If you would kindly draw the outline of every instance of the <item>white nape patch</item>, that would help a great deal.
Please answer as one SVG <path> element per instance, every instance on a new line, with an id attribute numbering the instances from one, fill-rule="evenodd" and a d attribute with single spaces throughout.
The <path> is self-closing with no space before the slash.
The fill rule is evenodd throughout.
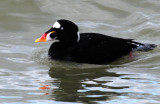
<path id="1" fill-rule="evenodd" d="M 65 28 L 61 27 L 61 31 L 62 30 Z"/>
<path id="2" fill-rule="evenodd" d="M 57 20 L 53 25 L 53 28 L 60 28 L 61 26 L 59 22 L 58 24 Z"/>
<path id="3" fill-rule="evenodd" d="M 49 41 L 54 40 L 50 37 L 51 31 L 47 36 L 47 41 Z"/>
<path id="4" fill-rule="evenodd" d="M 77 42 L 81 41 L 80 40 L 80 34 L 81 33 L 77 32 L 77 37 L 78 35 Z"/>

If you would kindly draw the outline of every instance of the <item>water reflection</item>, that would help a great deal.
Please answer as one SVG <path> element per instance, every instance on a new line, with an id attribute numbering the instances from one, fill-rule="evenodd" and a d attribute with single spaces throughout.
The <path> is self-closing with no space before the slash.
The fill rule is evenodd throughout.
<path id="1" fill-rule="evenodd" d="M 95 101 L 99 101 L 108 100 L 112 98 L 113 97 L 121 95 L 123 93 L 114 92 L 110 89 L 123 89 L 127 87 L 128 89 L 128 86 L 121 87 L 117 87 L 107 86 L 106 82 L 107 83 L 112 81 L 106 79 L 102 81 L 103 80 L 97 80 L 100 78 L 106 77 L 106 76 L 110 78 L 115 77 L 120 77 L 121 75 L 122 74 L 111 73 L 113 72 L 108 72 L 106 67 L 92 68 L 79 69 L 77 68 L 69 69 L 52 67 L 51 69 L 50 67 L 49 73 L 50 77 L 55 78 L 57 79 L 52 83 L 53 85 L 58 87 L 58 88 L 53 90 L 52 95 L 51 97 L 55 100 L 58 101 L 77 102 L 90 103 Z"/>

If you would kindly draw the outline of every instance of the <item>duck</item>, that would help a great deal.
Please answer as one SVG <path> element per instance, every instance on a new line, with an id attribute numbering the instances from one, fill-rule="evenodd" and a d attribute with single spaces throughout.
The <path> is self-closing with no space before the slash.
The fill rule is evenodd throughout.
<path id="1" fill-rule="evenodd" d="M 64 19 L 60 19 L 55 22 L 51 28 L 47 31 L 39 38 L 34 41 L 37 42 L 45 42 L 47 41 L 58 40 L 53 42 L 48 51 L 48 54 L 51 59 L 56 60 L 69 61 L 79 63 L 98 64 L 107 64 L 112 62 L 126 55 L 136 51 L 149 51 L 154 49 L 157 45 L 153 44 L 145 44 L 138 42 L 137 42 L 133 39 L 127 39 L 116 37 L 114 37 L 99 33 L 94 33 L 90 32 L 86 33 L 80 33 L 79 30 L 78 26 L 73 22 L 69 20 Z"/>

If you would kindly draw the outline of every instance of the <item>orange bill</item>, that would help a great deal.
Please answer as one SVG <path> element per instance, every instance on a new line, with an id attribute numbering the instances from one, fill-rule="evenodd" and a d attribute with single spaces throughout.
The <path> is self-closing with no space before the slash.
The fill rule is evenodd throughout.
<path id="1" fill-rule="evenodd" d="M 46 42 L 47 40 L 47 34 L 49 33 L 44 33 L 41 37 L 35 40 L 35 42 Z"/>

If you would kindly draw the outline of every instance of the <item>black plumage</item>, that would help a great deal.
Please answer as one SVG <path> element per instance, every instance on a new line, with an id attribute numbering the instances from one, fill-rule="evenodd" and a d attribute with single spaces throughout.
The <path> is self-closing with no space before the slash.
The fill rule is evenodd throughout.
<path id="1" fill-rule="evenodd" d="M 115 60 L 134 51 L 145 51 L 152 50 L 152 49 L 157 46 L 153 44 L 143 44 L 135 41 L 131 39 L 124 39 L 115 37 L 107 36 L 102 34 L 96 33 L 81 33 L 79 34 L 77 25 L 72 22 L 68 20 L 60 20 L 56 21 L 61 25 L 58 28 L 53 26 L 50 30 L 45 33 L 49 33 L 52 31 L 54 31 L 55 32 L 50 34 L 50 38 L 59 40 L 58 42 L 54 42 L 51 46 L 48 52 L 49 56 L 53 59 L 59 60 L 72 61 L 80 63 L 100 64 L 106 64 Z"/>

